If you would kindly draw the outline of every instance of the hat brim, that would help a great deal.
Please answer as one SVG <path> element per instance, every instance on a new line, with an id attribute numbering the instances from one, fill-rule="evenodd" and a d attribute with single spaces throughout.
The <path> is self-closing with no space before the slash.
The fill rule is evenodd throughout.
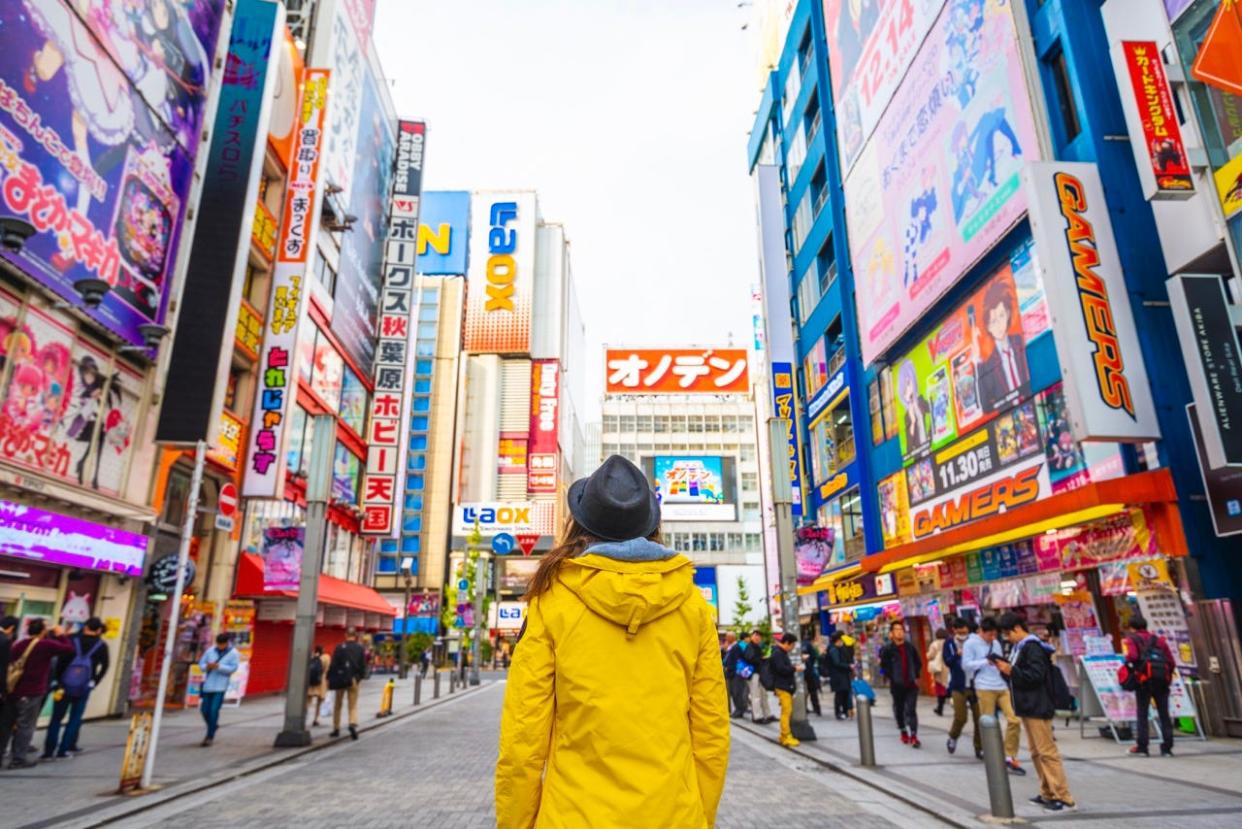
<path id="1" fill-rule="evenodd" d="M 577 523 L 593 536 L 599 539 L 607 541 L 627 541 L 638 537 L 646 538 L 653 534 L 660 525 L 661 517 L 659 501 L 654 491 L 649 491 L 650 518 L 649 525 L 646 529 L 624 537 L 619 537 L 615 534 L 607 533 L 600 530 L 585 513 L 580 502 L 588 481 L 585 477 L 574 482 L 567 491 L 567 505 L 571 514 Z"/>

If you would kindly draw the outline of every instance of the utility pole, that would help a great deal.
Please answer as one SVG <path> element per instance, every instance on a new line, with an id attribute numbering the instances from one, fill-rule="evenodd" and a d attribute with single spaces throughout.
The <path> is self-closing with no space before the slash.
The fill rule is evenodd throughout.
<path id="1" fill-rule="evenodd" d="M 143 769 L 140 786 L 143 790 L 150 788 L 153 775 L 174 648 L 178 635 L 180 616 L 180 607 L 185 587 L 185 579 L 189 550 L 195 524 L 206 453 L 206 443 L 200 439 L 195 446 L 195 463 L 179 547 L 174 592 L 170 600 L 168 627 L 160 673 L 149 747 Z"/>
<path id="2" fill-rule="evenodd" d="M 787 418 L 768 418 L 769 442 L 773 487 L 773 502 L 780 574 L 781 592 L 782 628 L 785 633 L 798 634 L 797 566 L 793 545 L 794 535 L 792 516 L 792 487 L 788 473 L 788 438 L 790 422 Z M 806 707 L 805 684 L 796 682 L 791 720 L 792 735 L 799 740 L 816 740 L 816 735 L 807 717 Z"/>
<path id="3" fill-rule="evenodd" d="M 404 608 L 402 618 L 402 632 L 398 642 L 399 652 L 399 679 L 405 679 L 408 675 L 408 658 L 406 644 L 409 634 L 411 590 L 413 580 L 411 573 L 413 564 L 412 557 L 407 557 L 402 558 L 401 568 L 404 578 Z"/>
<path id="4" fill-rule="evenodd" d="M 481 657 L 481 639 L 487 629 L 487 620 L 484 613 L 486 591 L 487 561 L 482 550 L 476 548 L 474 603 L 475 628 L 471 646 L 471 671 L 469 679 L 470 685 L 475 686 L 480 684 L 479 664 Z"/>
<path id="5" fill-rule="evenodd" d="M 311 735 L 306 726 L 306 695 L 309 657 L 313 641 L 316 614 L 318 579 L 321 570 L 326 534 L 326 513 L 331 487 L 332 456 L 335 443 L 335 418 L 331 415 L 316 415 L 313 419 L 312 444 L 306 491 L 306 525 L 295 620 L 288 673 L 284 725 L 275 740 L 275 747 L 297 747 L 311 744 Z"/>

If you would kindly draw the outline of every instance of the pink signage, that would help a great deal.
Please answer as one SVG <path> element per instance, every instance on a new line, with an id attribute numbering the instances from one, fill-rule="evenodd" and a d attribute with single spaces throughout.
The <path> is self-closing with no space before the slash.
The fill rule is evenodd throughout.
<path id="1" fill-rule="evenodd" d="M 145 536 L 112 527 L 5 501 L 0 501 L 0 554 L 56 565 L 111 572 L 137 577 L 142 575 L 149 539 Z"/>

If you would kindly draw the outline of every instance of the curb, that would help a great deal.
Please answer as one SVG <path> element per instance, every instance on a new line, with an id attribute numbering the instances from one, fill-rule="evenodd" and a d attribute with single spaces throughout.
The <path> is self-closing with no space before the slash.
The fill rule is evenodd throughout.
<path id="1" fill-rule="evenodd" d="M 81 818 L 82 822 L 75 822 L 75 816 L 51 816 L 16 829 L 35 829 L 46 826 L 98 827 L 106 826 L 167 804 L 180 798 L 200 793 L 216 786 L 238 780 L 350 741 L 347 735 L 293 749 L 273 749 L 268 753 L 245 763 L 222 771 L 212 776 L 171 784 L 165 788 L 155 789 L 148 794 L 130 796 L 113 794 L 119 801 L 103 807 L 109 812 Z M 358 730 L 360 735 L 388 726 L 454 701 L 478 694 L 492 687 L 497 682 L 489 681 L 478 686 L 443 695 L 437 700 L 424 700 L 417 708 L 411 705 L 405 711 L 381 718 L 372 718 L 359 723 Z"/>

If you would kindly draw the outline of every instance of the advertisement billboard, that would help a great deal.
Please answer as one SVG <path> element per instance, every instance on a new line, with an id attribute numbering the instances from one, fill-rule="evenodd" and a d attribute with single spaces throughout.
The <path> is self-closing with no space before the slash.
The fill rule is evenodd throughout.
<path id="1" fill-rule="evenodd" d="M 290 168 L 300 103 L 300 84 L 304 63 L 290 30 L 285 25 L 278 49 L 279 62 L 275 74 L 276 78 L 271 103 L 268 143 L 286 171 Z"/>
<path id="2" fill-rule="evenodd" d="M 797 584 L 804 585 L 813 583 L 834 562 L 834 528 L 812 527 L 801 527 L 796 530 L 794 549 L 797 571 Z"/>
<path id="3" fill-rule="evenodd" d="M 272 277 L 271 299 L 259 367 L 259 382 L 248 441 L 249 459 L 243 486 L 243 497 L 282 498 L 285 477 L 283 464 L 279 462 L 284 450 L 285 424 L 297 386 L 292 360 L 298 341 L 298 327 L 303 311 L 307 276 L 319 224 L 320 205 L 319 164 L 324 118 L 328 103 L 329 70 L 306 69 L 301 82 L 302 98 L 294 157 L 297 161 L 289 176 L 283 211 L 280 245 Z"/>
<path id="4" fill-rule="evenodd" d="M 423 195 L 418 233 L 416 273 L 428 275 L 463 275 L 467 273 L 468 251 L 468 232 L 470 217 L 470 193 L 463 191 L 431 191 Z"/>
<path id="5" fill-rule="evenodd" d="M 553 493 L 557 492 L 559 459 L 559 411 L 560 407 L 559 390 L 559 361 L 555 359 L 532 360 L 531 406 L 528 457 L 528 481 L 527 488 L 530 493 Z"/>
<path id="6" fill-rule="evenodd" d="M 854 264 L 863 361 L 870 364 L 942 297 L 1026 212 L 1026 197 L 1019 178 L 1023 164 L 1040 154 L 1010 4 L 954 0 L 942 12 L 845 182 L 851 258 Z"/>
<path id="7" fill-rule="evenodd" d="M 530 502 L 475 502 L 455 505 L 453 531 L 454 535 L 467 536 L 474 532 L 476 526 L 486 538 L 501 532 L 507 532 L 511 534 L 541 531 L 539 517 L 536 512 L 535 505 Z"/>
<path id="8" fill-rule="evenodd" d="M 1226 536 L 1242 533 L 1242 468 L 1234 467 L 1211 468 L 1209 457 L 1197 411 L 1197 404 L 1191 403 L 1186 406 L 1191 429 L 1195 442 L 1196 452 L 1214 529 L 1217 536 Z"/>
<path id="9" fill-rule="evenodd" d="M 747 349 L 632 349 L 608 348 L 605 353 L 606 371 L 606 394 L 742 394 L 750 392 Z"/>
<path id="10" fill-rule="evenodd" d="M 119 336 L 137 345 L 144 342 L 139 325 L 163 322 L 206 105 L 224 2 L 215 0 L 191 4 L 152 4 L 92 3 L 85 14 L 64 0 L 13 0 L 0 8 L 0 30 L 7 48 L 0 50 L 0 189 L 3 212 L 29 222 L 35 229 L 20 250 L 0 249 L 0 256 Z M 98 309 L 84 308 L 74 284 L 83 279 L 102 279 L 111 287 Z M 157 59 L 152 44 L 162 47 L 163 59 Z"/>
<path id="11" fill-rule="evenodd" d="M 788 475 L 791 487 L 791 515 L 798 519 L 803 513 L 803 488 L 800 452 L 795 406 L 794 372 L 791 362 L 774 362 L 771 366 L 773 393 L 773 415 L 777 418 L 787 420 L 789 425 L 786 430 L 787 440 Z M 774 470 L 772 474 L 779 474 L 781 470 Z"/>
<path id="12" fill-rule="evenodd" d="M 0 555 L 68 567 L 109 572 L 135 577 L 142 576 L 149 540 L 147 536 L 11 502 L 0 500 Z"/>
<path id="13" fill-rule="evenodd" d="M 398 138 L 389 202 L 386 244 L 373 375 L 374 387 L 367 433 L 368 448 L 362 506 L 363 510 L 362 533 L 389 537 L 397 532 L 398 505 L 403 489 L 400 478 L 404 473 L 412 382 L 410 361 L 411 343 L 414 336 L 414 281 L 415 245 L 419 215 L 426 125 L 422 122 L 402 121 L 398 123 Z"/>
<path id="14" fill-rule="evenodd" d="M 719 456 L 681 456 L 655 456 L 643 458 L 642 465 L 660 501 L 662 519 L 674 521 L 736 521 L 736 463 L 734 458 Z"/>
<path id="15" fill-rule="evenodd" d="M 269 526 L 263 530 L 261 555 L 263 562 L 263 587 L 265 591 L 299 591 L 300 579 L 305 540 L 305 528 L 300 526 Z"/>
<path id="16" fill-rule="evenodd" d="M 896 90 L 946 0 L 823 0 L 823 5 L 842 169 L 848 172 Z M 972 27 L 972 7 L 983 5 L 982 0 L 967 3 L 956 0 L 952 5 L 961 22 L 957 30 L 959 47 L 963 52 L 971 47 L 970 39 L 979 37 L 978 30 Z"/>
<path id="17" fill-rule="evenodd" d="M 1128 291 L 1099 174 L 1094 163 L 1058 162 L 1033 162 L 1023 171 L 1038 265 L 1053 319 L 1058 321 L 1053 330 L 1064 381 L 1073 434 L 1076 440 L 1148 441 L 1161 438 L 1157 418 L 1131 312 Z"/>
<path id="18" fill-rule="evenodd" d="M 1032 259 L 1032 242 L 1027 240 L 971 295 L 945 317 L 916 347 L 893 362 L 896 377 L 895 398 L 899 442 L 904 460 L 945 445 L 1017 402 L 1031 396 L 1027 346 L 1049 330 L 1050 324 L 1044 291 Z"/>
<path id="19" fill-rule="evenodd" d="M 471 199 L 471 235 L 477 240 L 475 254 L 470 260 L 468 276 L 471 289 L 468 293 L 463 338 L 465 351 L 473 353 L 528 353 L 530 349 L 530 332 L 533 294 L 537 214 L 536 198 L 534 192 L 476 192 Z"/>
<path id="20" fill-rule="evenodd" d="M 1178 122 L 1178 117 L 1158 44 L 1153 41 L 1121 41 L 1119 45 L 1121 59 L 1130 81 L 1129 94 L 1122 93 L 1122 103 L 1131 124 L 1131 135 L 1142 135 L 1142 141 L 1131 141 L 1145 198 L 1184 199 L 1193 195 L 1195 187 Z"/>

